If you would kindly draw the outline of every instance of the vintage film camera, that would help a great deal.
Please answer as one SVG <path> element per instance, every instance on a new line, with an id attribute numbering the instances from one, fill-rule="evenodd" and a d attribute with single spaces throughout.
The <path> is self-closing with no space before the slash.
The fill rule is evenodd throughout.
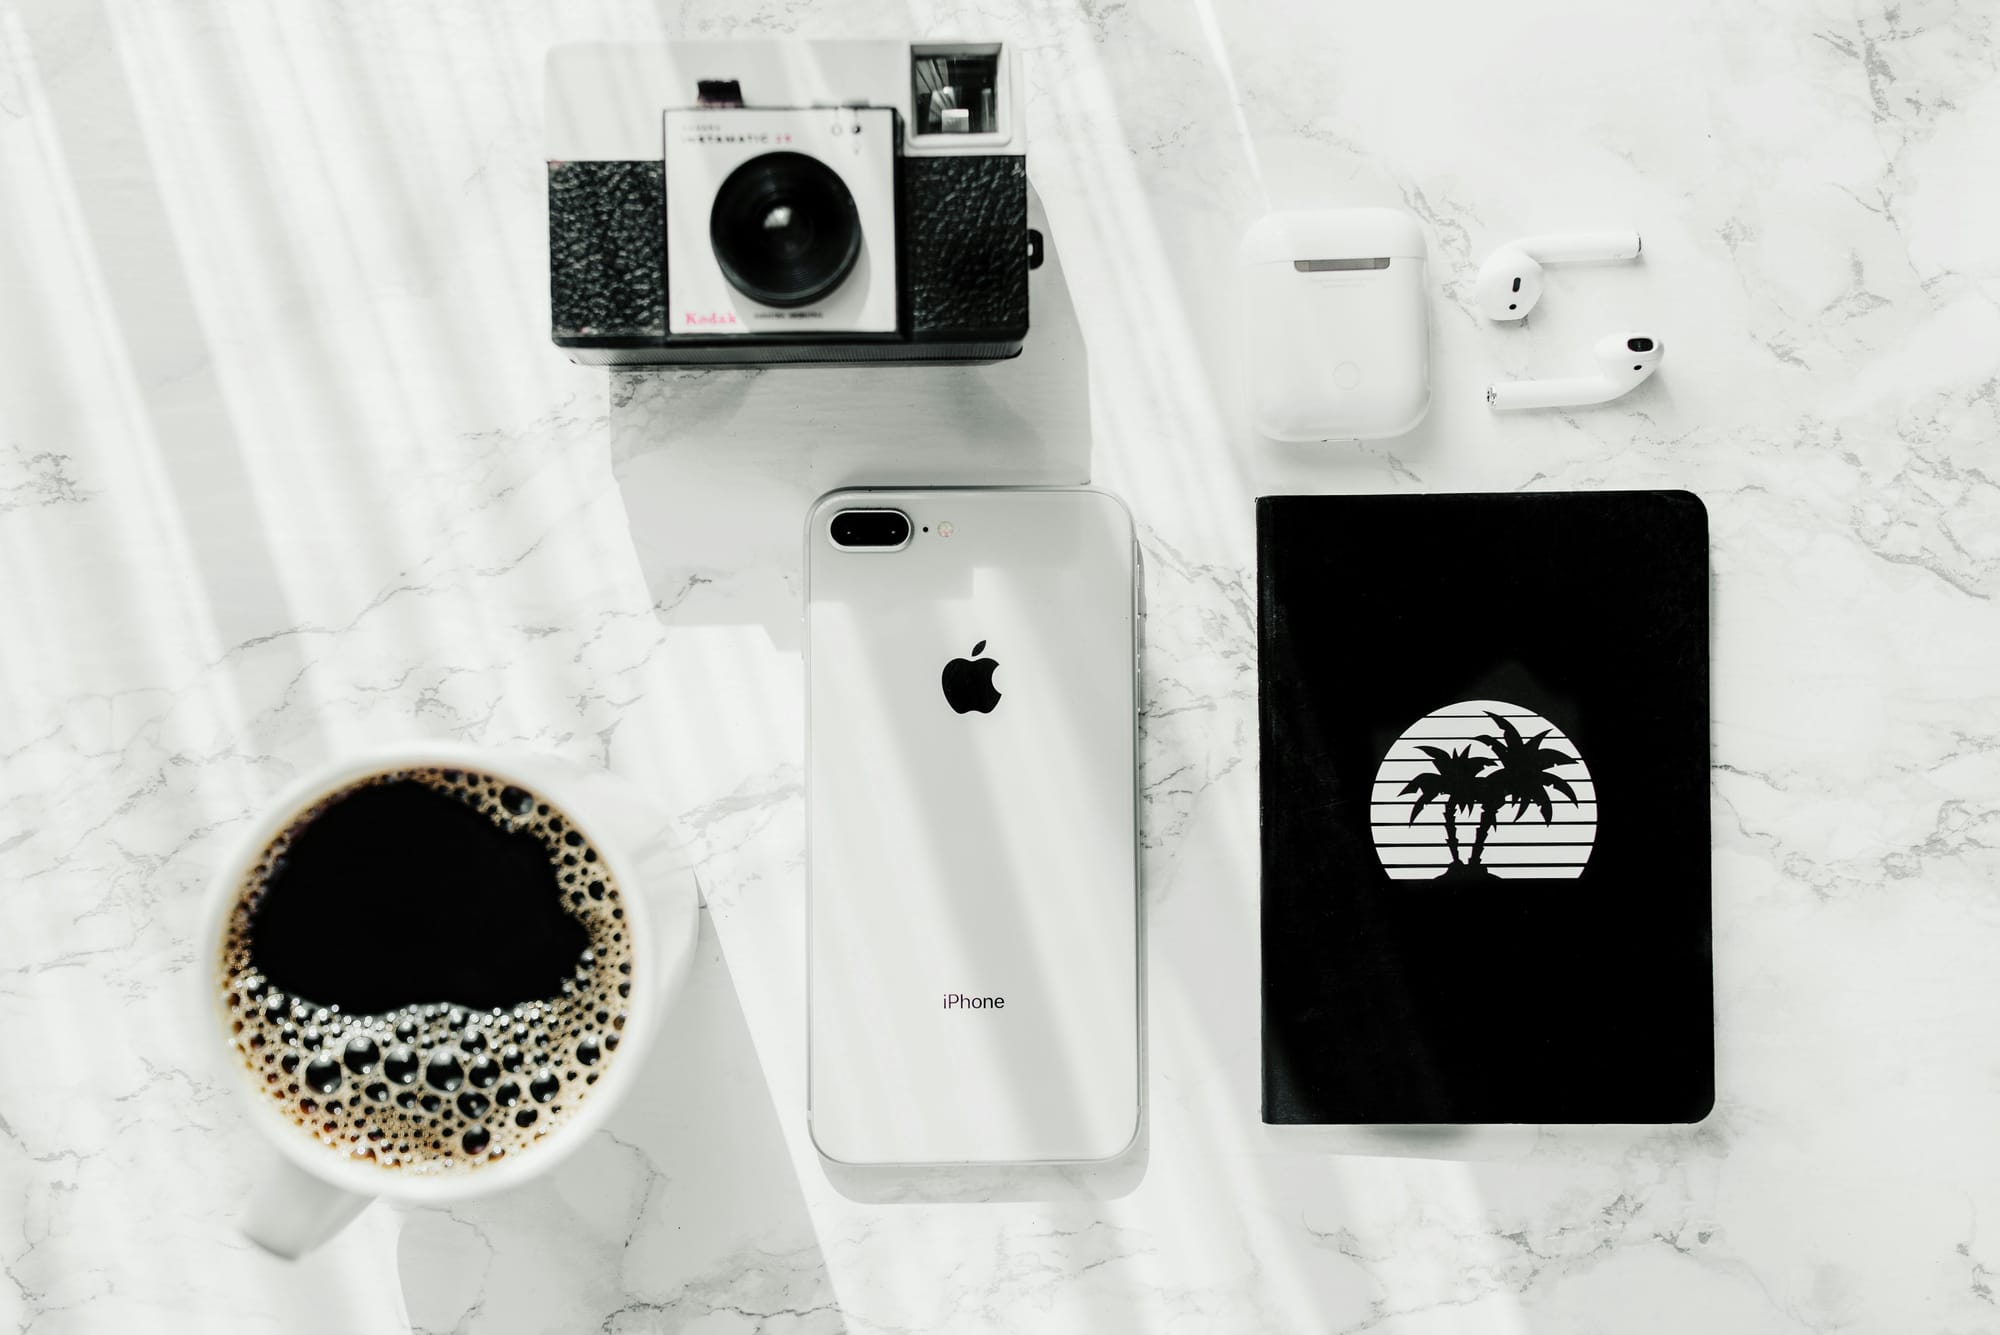
<path id="1" fill-rule="evenodd" d="M 1040 261 L 1041 237 L 1029 228 L 1020 71 L 1003 43 L 759 40 L 575 45 L 553 49 L 546 66 L 552 340 L 576 361 L 595 364 L 980 363 L 1018 355 L 1028 327 L 1028 271 Z"/>

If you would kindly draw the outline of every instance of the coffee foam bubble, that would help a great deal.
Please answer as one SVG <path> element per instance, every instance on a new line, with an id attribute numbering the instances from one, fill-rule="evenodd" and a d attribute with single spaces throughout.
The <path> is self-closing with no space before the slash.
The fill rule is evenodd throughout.
<path id="1" fill-rule="evenodd" d="M 478 772 L 427 766 L 379 773 L 325 797 L 303 812 L 264 849 L 245 879 L 225 931 L 219 976 L 235 1047 L 264 1092 L 301 1128 L 322 1144 L 387 1168 L 432 1175 L 460 1172 L 526 1149 L 573 1114 L 618 1046 L 627 1020 L 634 956 L 621 893 L 595 849 L 557 808 L 533 792 Z M 330 806 L 361 788 L 400 780 L 415 781 L 464 801 L 505 829 L 534 838 L 547 850 L 567 912 L 585 926 L 588 944 L 558 994 L 502 1009 L 470 1010 L 441 999 L 374 1014 L 351 1014 L 275 988 L 253 963 L 251 929 L 271 871 L 299 834 Z"/>

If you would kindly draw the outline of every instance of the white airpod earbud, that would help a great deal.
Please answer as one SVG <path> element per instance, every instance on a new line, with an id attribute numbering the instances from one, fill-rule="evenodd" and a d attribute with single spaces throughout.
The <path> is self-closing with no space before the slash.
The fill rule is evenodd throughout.
<path id="1" fill-rule="evenodd" d="M 1499 248 L 1484 261 L 1476 277 L 1476 298 L 1482 314 L 1498 322 L 1524 319 L 1539 299 L 1544 285 L 1543 263 L 1604 262 L 1637 258 L 1643 245 L 1636 231 L 1557 234 L 1527 238 Z"/>
<path id="2" fill-rule="evenodd" d="M 1562 407 L 1603 403 L 1622 396 L 1652 376 L 1664 354 L 1664 342 L 1653 335 L 1629 332 L 1608 335 L 1593 345 L 1593 354 L 1599 369 L 1595 375 L 1557 379 L 1496 383 L 1487 390 L 1488 405 L 1497 410 Z"/>

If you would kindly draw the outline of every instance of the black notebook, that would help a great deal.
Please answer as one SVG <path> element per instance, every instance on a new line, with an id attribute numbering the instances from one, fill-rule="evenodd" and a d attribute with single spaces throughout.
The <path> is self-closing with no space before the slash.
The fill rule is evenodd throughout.
<path id="1" fill-rule="evenodd" d="M 1258 502 L 1262 847 L 1263 1113 L 1270 1123 L 1688 1122 L 1713 1106 L 1707 534 L 1703 504 L 1684 491 L 1264 498 Z"/>

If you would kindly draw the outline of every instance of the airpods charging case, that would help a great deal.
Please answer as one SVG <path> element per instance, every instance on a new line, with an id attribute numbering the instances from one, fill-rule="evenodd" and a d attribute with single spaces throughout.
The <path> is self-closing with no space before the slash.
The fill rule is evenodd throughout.
<path id="1" fill-rule="evenodd" d="M 1241 248 L 1247 304 L 1248 377 L 1255 427 L 1264 435 L 1287 442 L 1397 437 L 1421 422 L 1429 404 L 1427 249 L 1418 221 L 1405 212 L 1387 207 L 1273 212 L 1246 232 Z"/>

